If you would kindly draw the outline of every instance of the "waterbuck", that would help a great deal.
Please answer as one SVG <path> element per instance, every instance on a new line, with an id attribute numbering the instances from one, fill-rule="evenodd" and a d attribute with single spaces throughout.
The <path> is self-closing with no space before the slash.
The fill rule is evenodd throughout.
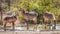
<path id="1" fill-rule="evenodd" d="M 3 20 L 4 22 L 4 29 L 6 32 L 6 27 L 7 23 L 12 23 L 13 29 L 14 31 L 14 28 L 15 24 L 14 24 L 17 19 L 17 14 L 16 16 L 15 12 L 8 11 L 10 12 L 6 12 L 3 16 L 5 16 Z"/>
<path id="2" fill-rule="evenodd" d="M 54 14 L 49 12 L 45 12 L 44 14 L 43 12 L 43 22 L 45 25 L 50 24 L 52 24 L 54 28 L 56 25 L 56 20 Z"/>

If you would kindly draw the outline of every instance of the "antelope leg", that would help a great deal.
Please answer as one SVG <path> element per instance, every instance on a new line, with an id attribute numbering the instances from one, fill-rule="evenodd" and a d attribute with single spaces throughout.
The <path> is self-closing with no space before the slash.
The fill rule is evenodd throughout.
<path id="1" fill-rule="evenodd" d="M 6 31 L 6 25 L 7 23 L 5 21 L 4 27 L 4 31 Z"/>
<path id="2" fill-rule="evenodd" d="M 15 25 L 13 21 L 12 25 L 13 27 L 13 32 L 14 30 Z"/>

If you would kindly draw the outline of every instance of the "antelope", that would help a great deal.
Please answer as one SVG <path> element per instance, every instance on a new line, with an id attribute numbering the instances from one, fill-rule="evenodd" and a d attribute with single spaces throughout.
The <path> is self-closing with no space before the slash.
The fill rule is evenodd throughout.
<path id="1" fill-rule="evenodd" d="M 4 20 L 4 31 L 6 31 L 6 27 L 7 23 L 12 23 L 13 29 L 14 31 L 14 28 L 15 24 L 14 24 L 17 19 L 17 16 L 12 14 L 12 17 L 10 12 L 9 14 L 8 12 L 8 14 L 5 15 L 10 15 L 11 16 L 6 16 L 3 20 Z M 13 13 L 13 12 L 12 11 L 12 13 Z"/>
<path id="2" fill-rule="evenodd" d="M 30 12 L 26 13 L 24 9 L 21 9 L 20 13 L 24 16 L 24 19 L 28 21 L 29 20 L 33 20 L 33 23 L 36 24 L 37 24 L 37 19 L 38 13 L 34 12 Z"/>
<path id="3" fill-rule="evenodd" d="M 43 21 L 45 25 L 47 24 L 51 24 L 52 22 L 53 26 L 56 26 L 56 20 L 54 14 L 49 12 L 45 12 L 43 15 Z"/>
<path id="4" fill-rule="evenodd" d="M 38 24 L 37 23 L 37 19 L 38 13 L 34 12 L 30 12 L 26 13 L 24 9 L 22 7 L 19 13 L 23 15 L 25 21 L 27 21 L 32 20 L 34 25 Z"/>

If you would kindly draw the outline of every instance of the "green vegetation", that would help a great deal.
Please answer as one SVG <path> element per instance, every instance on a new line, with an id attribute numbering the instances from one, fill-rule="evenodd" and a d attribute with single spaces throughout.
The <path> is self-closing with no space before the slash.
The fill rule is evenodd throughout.
<path id="1" fill-rule="evenodd" d="M 3 0 L 3 2 L 2 7 L 4 11 L 4 9 L 7 10 L 9 8 L 9 9 L 15 11 L 19 11 L 21 7 L 22 9 L 22 7 L 25 8 L 26 12 L 32 11 L 36 11 L 37 12 L 39 16 L 38 15 L 38 20 L 43 19 L 42 16 L 43 13 L 47 11 L 50 12 L 54 13 L 54 14 L 57 20 L 57 17 L 60 11 L 60 0 L 10 0 L 10 4 L 11 5 L 8 5 L 9 1 L 5 0 Z M 9 7 L 10 6 L 10 8 Z"/>

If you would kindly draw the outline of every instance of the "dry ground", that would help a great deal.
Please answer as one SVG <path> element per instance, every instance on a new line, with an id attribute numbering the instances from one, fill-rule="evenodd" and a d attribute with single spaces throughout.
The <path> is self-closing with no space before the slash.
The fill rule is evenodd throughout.
<path id="1" fill-rule="evenodd" d="M 0 34 L 60 34 L 60 31 L 5 31 L 7 32 L 3 31 L 5 32 L 0 32 Z"/>

